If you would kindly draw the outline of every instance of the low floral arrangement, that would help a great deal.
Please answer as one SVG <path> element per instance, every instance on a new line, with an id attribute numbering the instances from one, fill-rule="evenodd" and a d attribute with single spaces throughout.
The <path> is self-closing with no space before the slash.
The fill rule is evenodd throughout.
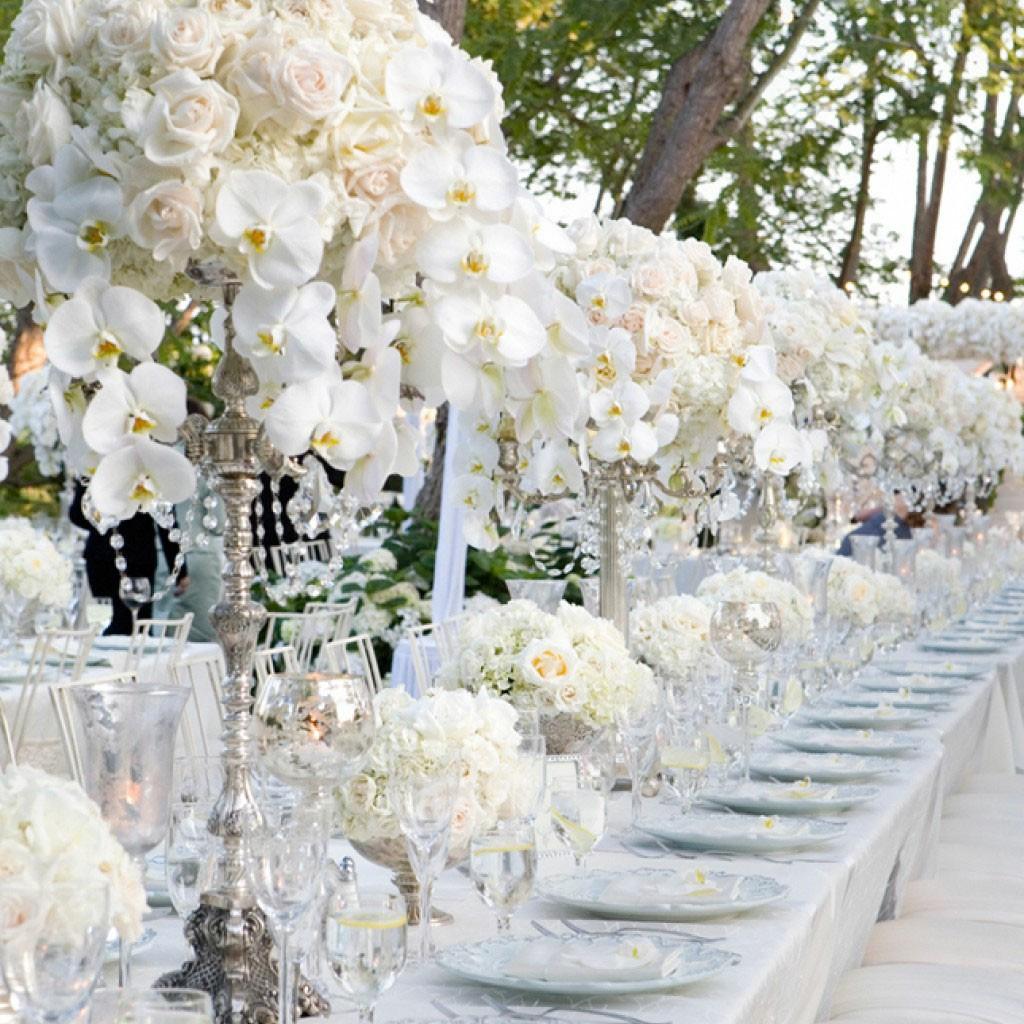
<path id="1" fill-rule="evenodd" d="M 442 668 L 439 678 L 441 686 L 474 692 L 485 690 L 520 707 L 538 709 L 543 717 L 568 713 L 589 729 L 613 725 L 618 715 L 649 692 L 652 700 L 655 692 L 652 670 L 632 659 L 621 634 L 610 622 L 594 617 L 581 607 L 562 604 L 554 615 L 542 611 L 531 601 L 518 600 L 464 619 L 457 640 L 458 656 Z"/>
<path id="2" fill-rule="evenodd" d="M 138 869 L 114 837 L 97 807 L 77 784 L 31 767 L 9 768 L 0 776 L 0 879 L 39 887 L 43 894 L 47 885 L 85 885 L 104 882 L 109 883 L 111 921 L 123 937 L 132 941 L 139 936 L 146 904 L 145 890 Z"/>
<path id="3" fill-rule="evenodd" d="M 962 579 L 963 568 L 960 559 L 941 555 L 936 551 L 926 548 L 918 551 L 915 558 L 915 579 L 918 587 L 924 594 L 939 593 L 952 597 L 963 597 L 964 590 Z"/>
<path id="4" fill-rule="evenodd" d="M 771 602 L 778 606 L 782 627 L 782 646 L 788 648 L 796 647 L 809 637 L 812 624 L 812 609 L 810 603 L 792 584 L 763 572 L 740 567 L 725 573 L 717 573 L 704 579 L 698 587 L 697 596 L 710 603 L 722 601 Z"/>
<path id="5" fill-rule="evenodd" d="M 453 821 L 450 849 L 463 850 L 474 833 L 494 825 L 513 792 L 518 734 L 515 728 L 517 711 L 506 701 L 482 692 L 432 690 L 416 700 L 403 690 L 387 688 L 375 696 L 376 736 L 362 771 L 343 783 L 339 791 L 340 823 L 346 838 L 358 843 L 375 843 L 402 838 L 388 798 L 388 790 L 397 773 L 411 777 L 428 775 L 453 755 L 461 760 L 462 780 Z"/>
<path id="6" fill-rule="evenodd" d="M 660 676 L 683 677 L 703 658 L 709 655 L 709 637 L 711 608 L 707 602 L 689 595 L 665 597 L 653 603 L 640 605 L 632 614 L 630 620 L 630 638 L 633 651 Z"/>
<path id="7" fill-rule="evenodd" d="M 35 601 L 42 605 L 59 607 L 67 605 L 71 596 L 71 565 L 49 538 L 33 527 L 27 520 L 11 518 L 0 523 L 0 589 L 28 601 Z"/>
<path id="8" fill-rule="evenodd" d="M 828 579 L 828 611 L 831 619 L 859 627 L 864 627 L 879 623 L 889 623 L 914 616 L 916 607 L 913 594 L 901 580 L 890 574 L 877 572 L 848 558 L 838 557 L 833 560 Z"/>

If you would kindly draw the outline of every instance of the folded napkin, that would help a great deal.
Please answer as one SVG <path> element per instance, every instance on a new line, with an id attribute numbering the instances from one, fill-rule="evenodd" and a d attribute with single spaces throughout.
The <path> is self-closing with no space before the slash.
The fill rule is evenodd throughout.
<path id="1" fill-rule="evenodd" d="M 609 902 L 635 904 L 645 906 L 669 906 L 692 901 L 724 898 L 731 899 L 738 884 L 737 878 L 725 890 L 708 877 L 700 868 L 669 877 L 663 874 L 655 878 L 648 878 L 625 875 L 615 878 L 602 890 L 602 897 Z"/>
<path id="2" fill-rule="evenodd" d="M 676 969 L 682 956 L 682 950 L 665 950 L 650 940 L 642 937 L 610 937 L 584 940 L 534 939 L 521 945 L 502 967 L 502 972 L 508 976 L 530 980 L 571 983 L 586 982 L 626 982 L 655 980 L 667 977 Z"/>

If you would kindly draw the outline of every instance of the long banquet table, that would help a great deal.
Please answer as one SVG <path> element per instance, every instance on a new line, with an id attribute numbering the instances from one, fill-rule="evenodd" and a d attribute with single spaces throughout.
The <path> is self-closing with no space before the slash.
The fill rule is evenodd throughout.
<path id="1" fill-rule="evenodd" d="M 792 863 L 750 857 L 682 856 L 656 852 L 649 860 L 629 851 L 614 834 L 628 816 L 628 795 L 614 795 L 608 833 L 590 860 L 595 867 L 704 865 L 772 876 L 789 885 L 789 895 L 773 907 L 735 918 L 678 927 L 722 940 L 720 946 L 740 954 L 740 964 L 704 982 L 668 994 L 616 1000 L 607 1007 L 652 1022 L 699 1024 L 806 1024 L 827 1018 L 828 1000 L 841 974 L 859 964 L 874 921 L 895 915 L 907 883 L 933 872 L 942 802 L 969 773 L 1012 772 L 1024 764 L 1024 724 L 1021 705 L 1024 676 L 1024 646 L 1019 644 L 981 660 L 989 670 L 951 698 L 948 710 L 934 713 L 927 727 L 917 730 L 923 741 L 916 754 L 902 758 L 898 772 L 871 782 L 882 790 L 875 800 L 838 817 L 848 823 L 844 835 L 827 846 L 792 855 Z M 517 1007 L 552 1005 L 496 989 L 483 989 L 455 980 L 435 965 L 408 968 L 378 1005 L 377 1021 L 444 1019 L 443 1009 L 495 1021 L 513 1020 L 484 1003 L 485 993 Z M 454 914 L 455 924 L 436 930 L 437 945 L 477 941 L 494 935 L 494 916 L 477 898 L 466 875 L 451 869 L 436 886 L 435 903 Z M 165 917 L 151 922 L 157 940 L 137 956 L 137 982 L 147 984 L 188 955 L 177 918 Z M 558 917 L 581 917 L 537 899 L 518 912 L 512 924 L 515 934 L 534 935 L 533 919 L 557 928 Z M 587 1021 L 583 1003 L 558 1003 L 558 1019 Z M 542 872 L 570 870 L 571 860 L 557 855 L 543 859 Z M 383 880 L 383 870 L 359 860 L 360 881 Z M 351 1007 L 335 997 L 336 1019 L 351 1019 Z"/>

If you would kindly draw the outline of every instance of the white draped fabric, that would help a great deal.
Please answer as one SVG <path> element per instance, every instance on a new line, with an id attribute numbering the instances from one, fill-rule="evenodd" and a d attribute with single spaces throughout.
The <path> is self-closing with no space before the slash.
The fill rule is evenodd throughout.
<path id="1" fill-rule="evenodd" d="M 974 1019 L 963 997 L 956 1003 L 956 967 L 909 965 L 917 978 L 936 978 L 934 988 L 912 982 L 886 965 L 858 970 L 877 919 L 894 916 L 909 891 L 911 907 L 919 897 L 908 887 L 914 880 L 931 876 L 942 866 L 936 847 L 943 803 L 973 771 L 991 771 L 995 791 L 1024 755 L 1020 729 L 1022 653 L 1018 648 L 993 661 L 990 673 L 952 699 L 950 710 L 934 715 L 932 728 L 919 731 L 924 741 L 920 752 L 901 761 L 899 771 L 879 781 L 878 799 L 841 817 L 848 823 L 845 834 L 830 847 L 795 855 L 793 864 L 739 857 L 727 862 L 730 870 L 774 876 L 791 887 L 788 899 L 770 909 L 731 920 L 684 926 L 705 935 L 725 937 L 722 945 L 741 954 L 742 963 L 712 980 L 678 993 L 618 1000 L 609 1008 L 658 1021 L 685 1021 L 689 1024 L 806 1024 L 835 1017 L 837 1024 L 967 1024 Z M 455 981 L 436 966 L 408 968 L 379 1006 L 377 1019 L 385 1023 L 413 1016 L 433 1017 L 433 999 L 454 1010 L 500 1019 L 482 1000 L 483 990 Z M 455 924 L 436 933 L 439 945 L 477 941 L 494 935 L 493 915 L 479 902 L 467 878 L 449 870 L 436 888 L 436 903 L 455 914 Z M 145 983 L 186 955 L 179 921 L 155 921 L 159 940 L 137 958 L 139 981 Z M 906 1009 L 868 1012 L 872 1008 L 843 1002 L 847 974 L 861 975 L 874 970 L 880 992 Z M 1024 974 L 1014 973 L 1015 982 L 1001 985 L 1006 971 L 988 967 L 996 993 L 991 1021 L 1020 1023 Z M 594 866 L 692 866 L 693 862 L 667 855 L 642 860 L 609 834 L 593 857 Z M 537 900 L 516 914 L 512 927 L 517 934 L 532 935 L 530 919 L 541 919 L 556 929 L 561 909 Z M 612 829 L 626 820 L 628 798 L 622 795 L 611 804 Z M 571 862 L 556 855 L 542 864 L 543 871 L 569 871 Z M 382 879 L 382 870 L 360 860 L 360 880 Z M 935 991 L 933 1002 L 913 1002 L 911 991 Z M 559 1006 L 559 1018 L 584 1020 Z M 709 855 L 698 862 L 714 867 L 717 859 Z M 1016 1017 L 998 1015 L 1013 1004 Z M 506 1002 L 516 997 L 496 991 Z M 1017 871 L 1022 857 L 1015 846 Z"/>

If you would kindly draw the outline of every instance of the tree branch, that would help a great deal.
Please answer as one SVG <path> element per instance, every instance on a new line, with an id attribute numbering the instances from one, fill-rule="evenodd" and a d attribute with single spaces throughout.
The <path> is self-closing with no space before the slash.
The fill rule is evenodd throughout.
<path id="1" fill-rule="evenodd" d="M 421 12 L 439 23 L 449 34 L 455 43 L 460 43 L 464 30 L 467 5 L 467 0 L 418 0 L 418 5 Z"/>

